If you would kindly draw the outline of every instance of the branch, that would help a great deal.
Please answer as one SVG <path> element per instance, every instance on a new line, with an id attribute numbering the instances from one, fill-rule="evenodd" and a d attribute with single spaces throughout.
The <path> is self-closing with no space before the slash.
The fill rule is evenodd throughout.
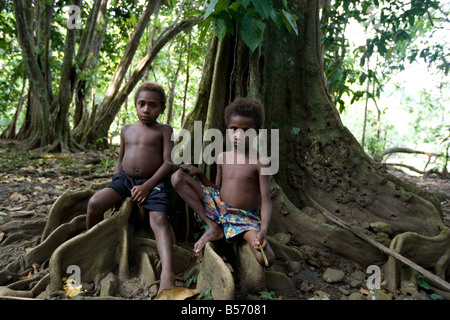
<path id="1" fill-rule="evenodd" d="M 193 18 L 188 20 L 184 20 L 175 25 L 172 25 L 166 28 L 163 32 L 163 36 L 158 37 L 153 46 L 153 47 L 149 49 L 145 57 L 139 61 L 137 65 L 135 70 L 127 83 L 120 91 L 115 97 L 120 97 L 121 100 L 126 98 L 131 92 L 137 83 L 142 77 L 145 72 L 149 67 L 153 61 L 156 56 L 164 46 L 168 42 L 181 32 L 200 22 L 200 18 Z"/>
<path id="2" fill-rule="evenodd" d="M 437 158 L 438 154 L 432 153 L 417 150 L 409 149 L 411 148 L 393 147 L 395 148 L 391 148 L 383 150 L 374 155 L 374 160 L 380 163 L 382 159 L 385 155 L 395 153 L 408 153 L 423 154 L 428 156 L 429 157 L 436 156 Z"/>
<path id="3" fill-rule="evenodd" d="M 321 213 L 327 218 L 341 227 L 351 232 L 357 236 L 361 238 L 387 254 L 404 263 L 411 267 L 441 286 L 446 290 L 450 292 L 450 284 L 443 279 L 432 273 L 410 260 L 389 248 L 374 240 L 363 233 L 353 228 L 348 224 L 339 218 L 330 213 L 330 212 L 326 210 Z"/>
<path id="4" fill-rule="evenodd" d="M 105 94 L 104 101 L 108 101 L 109 99 L 113 99 L 115 91 L 117 92 L 126 74 L 126 70 L 128 69 L 137 50 L 139 45 L 140 40 L 149 22 L 151 16 L 156 8 L 161 5 L 160 1 L 155 1 L 149 0 L 148 4 L 137 25 L 126 48 L 125 52 L 117 68 Z"/>

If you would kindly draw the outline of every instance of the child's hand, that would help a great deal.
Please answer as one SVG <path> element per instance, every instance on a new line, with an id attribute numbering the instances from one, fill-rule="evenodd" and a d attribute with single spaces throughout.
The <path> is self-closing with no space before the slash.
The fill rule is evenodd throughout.
<path id="1" fill-rule="evenodd" d="M 198 168 L 197 167 L 190 164 L 184 164 L 181 166 L 188 168 L 189 170 L 189 175 L 194 176 L 201 174 L 202 174 L 202 171 Z"/>
<path id="2" fill-rule="evenodd" d="M 143 185 L 137 185 L 132 188 L 131 193 L 132 200 L 138 203 L 139 204 L 143 203 L 146 199 L 149 193 L 149 190 Z"/>
<path id="3" fill-rule="evenodd" d="M 260 231 L 261 232 L 258 232 L 254 240 L 254 247 L 259 250 L 260 243 L 263 248 L 264 249 L 267 245 L 267 241 L 264 233 Z"/>

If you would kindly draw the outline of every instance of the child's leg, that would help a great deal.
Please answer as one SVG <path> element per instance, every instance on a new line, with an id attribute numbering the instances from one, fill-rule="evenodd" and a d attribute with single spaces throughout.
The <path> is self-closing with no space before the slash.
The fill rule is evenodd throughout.
<path id="1" fill-rule="evenodd" d="M 104 188 L 93 195 L 90 199 L 88 203 L 87 212 L 86 223 L 87 229 L 91 228 L 95 225 L 103 220 L 103 216 L 106 211 L 115 205 L 121 202 L 123 199 L 116 191 L 111 188 Z"/>
<path id="2" fill-rule="evenodd" d="M 250 230 L 246 232 L 245 232 L 243 237 L 247 242 L 252 250 L 258 262 L 259 263 L 263 266 L 265 266 L 264 258 L 263 257 L 261 252 L 259 248 L 259 246 L 255 246 L 255 244 L 254 240 L 255 240 L 258 233 L 258 231 L 256 230 Z M 275 257 L 274 253 L 267 240 L 266 238 L 267 246 L 263 249 L 266 256 L 268 262 L 270 267 L 274 262 L 275 258 Z"/>
<path id="3" fill-rule="evenodd" d="M 206 243 L 206 242 L 220 239 L 224 237 L 223 229 L 216 222 L 209 218 L 204 213 L 204 205 L 201 185 L 189 174 L 180 169 L 172 175 L 171 180 L 172 184 L 179 194 L 207 225 L 208 229 L 202 237 L 198 240 L 194 246 L 194 252 L 200 252 Z"/>
<path id="4" fill-rule="evenodd" d="M 169 219 L 166 213 L 154 211 L 150 211 L 149 214 L 150 225 L 155 235 L 157 248 L 160 257 L 162 268 L 159 287 L 158 294 L 163 290 L 171 287 L 175 285 L 175 275 L 173 271 L 173 242 Z"/>

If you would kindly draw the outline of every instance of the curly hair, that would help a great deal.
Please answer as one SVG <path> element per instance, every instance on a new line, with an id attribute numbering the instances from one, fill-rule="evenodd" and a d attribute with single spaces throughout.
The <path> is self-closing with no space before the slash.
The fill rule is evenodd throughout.
<path id="1" fill-rule="evenodd" d="M 166 104 L 166 94 L 164 88 L 159 84 L 152 82 L 144 82 L 137 90 L 135 96 L 134 103 L 136 104 L 139 94 L 143 91 L 151 91 L 155 92 L 159 94 L 161 103 L 164 108 Z"/>
<path id="2" fill-rule="evenodd" d="M 264 120 L 264 107 L 262 103 L 258 100 L 253 98 L 241 98 L 236 99 L 225 108 L 224 114 L 224 118 L 226 126 L 228 126 L 229 120 L 232 115 L 238 115 L 253 118 L 255 122 L 256 128 L 254 129 L 258 130 L 262 128 Z"/>

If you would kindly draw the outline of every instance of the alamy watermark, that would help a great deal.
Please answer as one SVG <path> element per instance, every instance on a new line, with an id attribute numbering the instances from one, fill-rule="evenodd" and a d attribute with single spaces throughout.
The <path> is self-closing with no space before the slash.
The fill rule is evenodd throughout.
<path id="1" fill-rule="evenodd" d="M 70 29 L 81 29 L 81 10 L 79 6 L 75 5 L 69 5 L 71 6 L 64 7 L 64 11 L 68 13 L 69 15 L 67 22 L 67 28 Z"/>
<path id="2" fill-rule="evenodd" d="M 279 169 L 279 129 L 261 129 L 257 131 L 253 129 L 244 130 L 240 129 L 235 130 L 231 129 L 227 129 L 225 134 L 226 144 L 226 151 L 237 150 L 237 152 L 244 153 L 246 146 L 245 140 L 250 147 L 248 150 L 248 158 L 239 157 L 235 158 L 232 154 L 227 153 L 227 157 L 224 159 L 217 157 L 223 150 L 224 144 L 223 140 L 224 136 L 220 130 L 216 129 L 208 129 L 203 132 L 202 121 L 194 121 L 193 138 L 188 130 L 182 129 L 176 137 L 172 134 L 172 140 L 176 142 L 182 140 L 174 146 L 171 156 L 172 160 L 175 164 L 191 163 L 192 159 L 195 164 L 205 163 L 209 165 L 214 164 L 223 164 L 224 160 L 227 164 L 233 164 L 235 160 L 237 164 L 245 164 L 248 160 L 248 164 L 256 164 L 259 160 L 262 165 L 261 172 L 262 175 L 273 175 L 277 173 Z M 270 132 L 270 148 L 268 151 L 268 140 Z M 204 142 L 209 142 L 204 148 L 203 147 Z M 258 156 L 263 155 L 263 157 Z"/>
<path id="3" fill-rule="evenodd" d="M 367 267 L 366 273 L 371 274 L 368 278 L 366 282 L 367 287 L 369 290 L 374 289 L 380 289 L 381 287 L 381 271 L 379 266 L 375 265 L 371 265 Z"/>
<path id="4" fill-rule="evenodd" d="M 69 265 L 66 270 L 67 275 L 68 274 L 72 274 L 67 278 L 67 286 L 70 287 L 76 287 L 80 285 L 81 283 L 81 271 L 79 266 L 75 265 Z"/>

